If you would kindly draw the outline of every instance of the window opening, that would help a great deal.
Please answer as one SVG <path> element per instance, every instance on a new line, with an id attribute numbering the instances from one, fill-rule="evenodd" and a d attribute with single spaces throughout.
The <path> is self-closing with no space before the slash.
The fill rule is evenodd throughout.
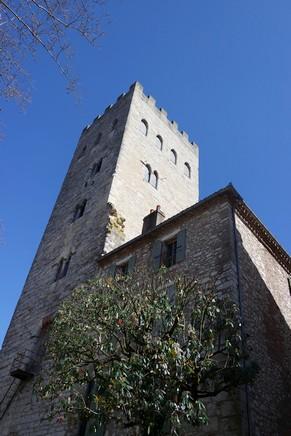
<path id="1" fill-rule="evenodd" d="M 166 267 L 169 267 L 176 264 L 177 241 L 177 240 L 176 236 L 175 238 L 165 242 L 164 244 L 164 248 L 163 263 Z"/>
<path id="2" fill-rule="evenodd" d="M 115 275 L 117 275 L 124 276 L 128 274 L 128 267 L 129 265 L 127 261 L 126 263 L 119 265 L 116 266 Z"/>
<path id="3" fill-rule="evenodd" d="M 63 258 L 60 260 L 56 275 L 55 281 L 56 281 L 66 276 L 66 275 L 68 271 L 69 266 L 72 255 L 71 255 L 67 258 Z"/>
<path id="4" fill-rule="evenodd" d="M 154 241 L 152 248 L 151 260 L 154 271 L 158 271 L 162 264 L 168 267 L 169 267 L 185 260 L 186 254 L 186 229 L 184 229 L 179 232 L 173 237 L 169 239 L 164 241 L 158 240 Z"/>
<path id="5" fill-rule="evenodd" d="M 170 157 L 170 161 L 174 164 L 176 165 L 177 163 L 177 154 L 175 150 L 173 148 L 171 151 Z"/>
<path id="6" fill-rule="evenodd" d="M 146 120 L 144 119 L 142 119 L 141 122 L 140 127 L 141 133 L 145 136 L 149 135 L 148 134 L 148 124 Z"/>
<path id="7" fill-rule="evenodd" d="M 94 163 L 91 174 L 91 176 L 95 176 L 98 172 L 100 172 L 103 161 L 103 158 L 101 158 L 98 162 Z"/>
<path id="8" fill-rule="evenodd" d="M 144 179 L 146 182 L 150 182 L 152 171 L 150 165 L 146 164 L 148 165 L 145 165 Z"/>
<path id="9" fill-rule="evenodd" d="M 191 178 L 191 168 L 189 164 L 190 163 L 185 162 L 184 167 L 184 175 L 188 177 L 189 178 Z"/>
<path id="10" fill-rule="evenodd" d="M 94 145 L 100 144 L 99 143 L 102 137 L 102 133 L 100 132 L 97 137 L 94 143 Z"/>
<path id="11" fill-rule="evenodd" d="M 83 216 L 85 209 L 87 201 L 88 200 L 84 200 L 83 202 L 77 205 L 75 209 L 73 218 L 72 222 L 76 221 L 78 219 Z"/>
<path id="12" fill-rule="evenodd" d="M 111 131 L 114 131 L 115 130 L 118 123 L 118 119 L 115 119 L 112 125 L 112 127 Z"/>
<path id="13" fill-rule="evenodd" d="M 156 190 L 158 187 L 158 175 L 157 171 L 155 171 L 151 174 L 150 179 L 150 183 Z"/>
<path id="14" fill-rule="evenodd" d="M 161 136 L 159 135 L 156 136 L 156 140 L 155 144 L 159 150 L 162 150 L 163 144 L 163 140 Z"/>

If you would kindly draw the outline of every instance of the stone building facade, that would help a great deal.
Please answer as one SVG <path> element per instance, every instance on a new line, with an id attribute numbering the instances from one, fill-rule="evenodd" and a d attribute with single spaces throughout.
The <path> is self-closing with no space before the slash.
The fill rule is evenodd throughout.
<path id="1" fill-rule="evenodd" d="M 231 185 L 203 200 L 198 202 L 198 146 L 189 142 L 187 134 L 179 131 L 176 123 L 168 120 L 166 112 L 156 107 L 154 99 L 144 95 L 141 85 L 135 82 L 126 94 L 122 95 L 83 131 L 8 330 L 0 356 L 0 434 L 4 436 L 57 435 L 79 435 L 78 425 L 74 423 L 70 426 L 45 420 L 47 405 L 37 400 L 33 391 L 33 379 L 30 375 L 36 374 L 44 327 L 63 299 L 80 283 L 96 274 L 112 272 L 119 268 L 143 268 L 158 269 L 165 249 L 175 243 L 175 259 L 171 259 L 169 266 L 173 271 L 190 273 L 203 283 L 214 279 L 219 290 L 230 293 L 240 307 L 244 332 L 250 335 L 253 357 L 260 364 L 261 372 L 253 387 L 239 390 L 232 395 L 222 394 L 207 405 L 211 423 L 200 432 L 204 435 L 290 435 L 291 350 L 290 331 L 291 321 L 290 258 L 250 210 Z"/>

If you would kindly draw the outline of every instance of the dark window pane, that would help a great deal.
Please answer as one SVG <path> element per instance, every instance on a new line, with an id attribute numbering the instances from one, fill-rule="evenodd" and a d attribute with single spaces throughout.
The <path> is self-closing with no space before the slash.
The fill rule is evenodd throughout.
<path id="1" fill-rule="evenodd" d="M 127 261 L 126 263 L 119 265 L 116 266 L 116 270 L 115 274 L 117 275 L 121 275 L 124 276 L 128 274 L 128 269 L 129 265 Z"/>
<path id="2" fill-rule="evenodd" d="M 67 259 L 63 258 L 60 261 L 57 271 L 55 280 L 57 281 L 58 280 L 66 276 L 69 266 L 72 255 L 70 255 Z"/>
<path id="3" fill-rule="evenodd" d="M 102 166 L 103 160 L 103 158 L 100 159 L 100 160 L 93 165 L 91 175 L 92 177 L 96 175 L 99 171 L 100 172 Z"/>
<path id="4" fill-rule="evenodd" d="M 165 242 L 164 257 L 164 262 L 165 266 L 169 267 L 175 264 L 176 264 L 176 258 L 177 246 L 177 242 L 176 238 L 172 240 Z"/>
<path id="5" fill-rule="evenodd" d="M 171 162 L 175 164 L 176 166 L 177 162 L 177 155 L 175 151 L 175 150 L 172 149 L 171 151 L 170 158 Z"/>
<path id="6" fill-rule="evenodd" d="M 157 135 L 155 141 L 156 146 L 161 150 L 162 150 L 163 142 L 162 137 L 159 135 Z"/>
<path id="7" fill-rule="evenodd" d="M 146 136 L 147 136 L 148 132 L 148 125 L 147 121 L 143 119 L 142 121 L 141 119 L 140 128 L 140 129 L 143 135 Z"/>
<path id="8" fill-rule="evenodd" d="M 100 142 L 102 135 L 102 133 L 100 132 L 97 137 L 94 143 L 94 145 L 100 144 L 98 143 Z"/>

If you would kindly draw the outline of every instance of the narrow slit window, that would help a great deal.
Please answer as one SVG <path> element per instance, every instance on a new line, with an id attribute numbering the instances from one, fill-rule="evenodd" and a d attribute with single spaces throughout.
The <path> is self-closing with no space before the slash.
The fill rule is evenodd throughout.
<path id="1" fill-rule="evenodd" d="M 175 150 L 173 148 L 170 153 L 170 161 L 174 164 L 176 165 L 177 163 L 177 154 Z"/>
<path id="2" fill-rule="evenodd" d="M 191 178 L 191 168 L 188 162 L 185 162 L 184 165 L 184 175 L 189 178 Z"/>
<path id="3" fill-rule="evenodd" d="M 151 169 L 150 165 L 145 165 L 144 176 L 144 180 L 149 183 L 151 179 L 152 170 Z"/>
<path id="4" fill-rule="evenodd" d="M 144 119 L 142 119 L 140 124 L 140 128 L 141 132 L 144 136 L 147 136 L 148 134 L 148 124 L 146 120 Z"/>
<path id="5" fill-rule="evenodd" d="M 92 177 L 96 175 L 99 171 L 100 172 L 102 166 L 103 160 L 103 158 L 100 159 L 100 160 L 93 165 L 91 175 Z"/>
<path id="6" fill-rule="evenodd" d="M 97 137 L 94 143 L 94 145 L 98 145 L 100 142 L 102 137 L 102 133 L 100 132 Z"/>
<path id="7" fill-rule="evenodd" d="M 161 136 L 159 135 L 157 135 L 155 140 L 155 144 L 158 149 L 161 150 L 162 150 L 163 146 L 163 140 Z"/>
<path id="8" fill-rule="evenodd" d="M 74 213 L 72 222 L 73 222 L 82 217 L 84 213 L 86 207 L 87 201 L 88 200 L 84 200 L 84 201 L 76 206 Z"/>
<path id="9" fill-rule="evenodd" d="M 112 129 L 110 130 L 114 131 L 116 128 L 118 123 L 118 119 L 115 119 L 112 125 Z"/>
<path id="10" fill-rule="evenodd" d="M 68 270 L 72 255 L 71 255 L 67 258 L 62 258 L 59 263 L 56 275 L 55 280 L 56 281 L 66 276 L 68 271 Z"/>
<path id="11" fill-rule="evenodd" d="M 150 183 L 156 190 L 158 187 L 158 175 L 157 171 L 153 171 L 150 177 Z"/>

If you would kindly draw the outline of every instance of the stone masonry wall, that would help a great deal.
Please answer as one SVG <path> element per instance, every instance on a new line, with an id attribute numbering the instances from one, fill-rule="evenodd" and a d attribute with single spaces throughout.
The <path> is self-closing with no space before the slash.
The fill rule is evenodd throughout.
<path id="1" fill-rule="evenodd" d="M 238 302 L 236 273 L 233 238 L 233 227 L 230 204 L 225 200 L 220 200 L 205 208 L 187 215 L 182 216 L 146 235 L 140 240 L 121 249 L 115 254 L 110 255 L 105 259 L 99 262 L 105 273 L 112 263 L 119 263 L 130 255 L 135 255 L 137 270 L 151 270 L 151 253 L 154 240 L 165 240 L 182 229 L 186 229 L 186 257 L 184 261 L 169 268 L 171 272 L 183 273 L 192 275 L 205 286 L 213 281 L 219 292 L 231 294 L 234 300 Z M 242 417 L 244 413 L 244 404 L 241 400 L 241 392 L 238 390 L 230 394 L 223 393 L 208 402 L 207 407 L 209 415 L 209 425 L 195 430 L 195 435 L 202 436 L 237 436 L 242 435 Z M 185 435 L 189 436 L 193 434 L 193 430 L 185 431 Z M 110 435 L 117 436 L 118 432 Z"/>
<path id="2" fill-rule="evenodd" d="M 95 120 L 91 127 L 84 129 L 59 195 L 33 263 L 6 336 L 0 356 L 0 436 L 11 434 L 22 436 L 29 436 L 66 434 L 61 424 L 52 424 L 44 420 L 46 406 L 36 400 L 33 390 L 33 380 L 21 382 L 8 375 L 12 362 L 19 352 L 26 350 L 35 353 L 39 352 L 43 334 L 41 327 L 43 318 L 54 312 L 59 304 L 77 284 L 94 275 L 96 271 L 96 260 L 102 252 L 107 231 L 110 208 L 107 203 L 117 159 L 132 96 L 132 91 L 119 98 L 115 105 L 107 109 L 103 115 Z M 59 280 L 55 281 L 56 274 L 60 259 L 72 255 L 67 275 Z M 88 200 L 82 217 L 73 222 L 75 207 L 84 200 Z M 100 171 L 93 175 L 92 168 L 103 157 Z M 67 434 L 74 434 L 69 429 Z M 117 118 L 117 124 L 113 125 Z"/>
<path id="3" fill-rule="evenodd" d="M 55 312 L 59 304 L 72 290 L 76 285 L 93 276 L 97 271 L 97 258 L 105 251 L 110 251 L 141 232 L 143 217 L 162 200 L 168 216 L 180 211 L 198 199 L 198 153 L 196 145 L 191 145 L 185 133 L 178 132 L 176 123 L 171 123 L 167 120 L 165 112 L 156 108 L 153 99 L 145 97 L 139 84 L 134 84 L 126 94 L 122 94 L 113 105 L 109 106 L 101 116 L 96 117 L 91 126 L 87 126 L 83 131 L 62 187 L 33 263 L 6 336 L 0 356 L 0 422 L 1 436 L 12 434 L 19 436 L 68 434 L 73 435 L 78 431 L 76 427 L 67 429 L 60 423 L 49 423 L 43 419 L 46 414 L 46 404 L 37 401 L 33 392 L 33 380 L 21 382 L 9 375 L 11 364 L 19 352 L 39 353 L 44 335 L 42 327 L 43 319 Z M 140 160 L 149 160 L 155 151 L 156 156 L 151 162 L 153 169 L 159 171 L 160 178 L 158 191 L 143 181 L 143 173 Z M 141 138 L 137 121 L 141 117 L 147 119 L 150 128 L 147 143 Z M 56 281 L 56 275 L 61 259 L 71 257 L 68 271 L 66 276 Z M 83 216 L 73 222 L 75 207 L 85 200 L 87 201 Z M 152 143 L 156 134 L 161 134 L 165 140 L 163 150 L 159 151 Z M 183 161 L 189 162 L 192 169 L 192 177 L 188 180 L 183 174 Z M 178 166 L 169 161 L 169 151 L 173 146 L 178 154 Z M 102 158 L 101 171 L 93 171 Z M 35 360 L 41 361 L 40 354 Z M 168 176 L 168 186 L 164 183 Z M 143 194 L 138 198 L 138 191 Z"/>
<path id="4" fill-rule="evenodd" d="M 113 179 L 109 200 L 116 208 L 121 215 L 126 218 L 125 225 L 125 240 L 128 241 L 141 233 L 144 217 L 159 204 L 168 219 L 170 217 L 198 201 L 198 146 L 189 142 L 187 134 L 178 130 L 177 124 L 168 120 L 166 112 L 157 108 L 153 98 L 145 96 L 141 84 L 135 83 L 133 97 L 117 164 L 116 173 Z M 145 164 L 151 165 L 152 171 L 156 170 L 159 176 L 158 189 L 154 188 L 151 184 L 144 180 Z M 191 169 L 191 179 L 184 175 L 184 162 L 189 162 Z M 161 151 L 155 143 L 157 134 L 163 138 L 163 146 Z M 172 163 L 170 159 L 171 148 L 177 152 L 177 164 Z M 148 132 L 146 136 L 141 130 L 143 118 L 148 124 Z"/>
<path id="5" fill-rule="evenodd" d="M 242 310 L 245 333 L 249 335 L 249 344 L 251 348 L 251 356 L 256 360 L 260 367 L 260 373 L 254 385 L 249 388 L 250 426 L 251 434 L 257 436 L 286 436 L 291 434 L 291 337 L 290 333 L 291 321 L 291 301 L 287 278 L 288 274 L 284 268 L 280 266 L 278 262 L 241 219 L 237 215 L 236 219 Z"/>

